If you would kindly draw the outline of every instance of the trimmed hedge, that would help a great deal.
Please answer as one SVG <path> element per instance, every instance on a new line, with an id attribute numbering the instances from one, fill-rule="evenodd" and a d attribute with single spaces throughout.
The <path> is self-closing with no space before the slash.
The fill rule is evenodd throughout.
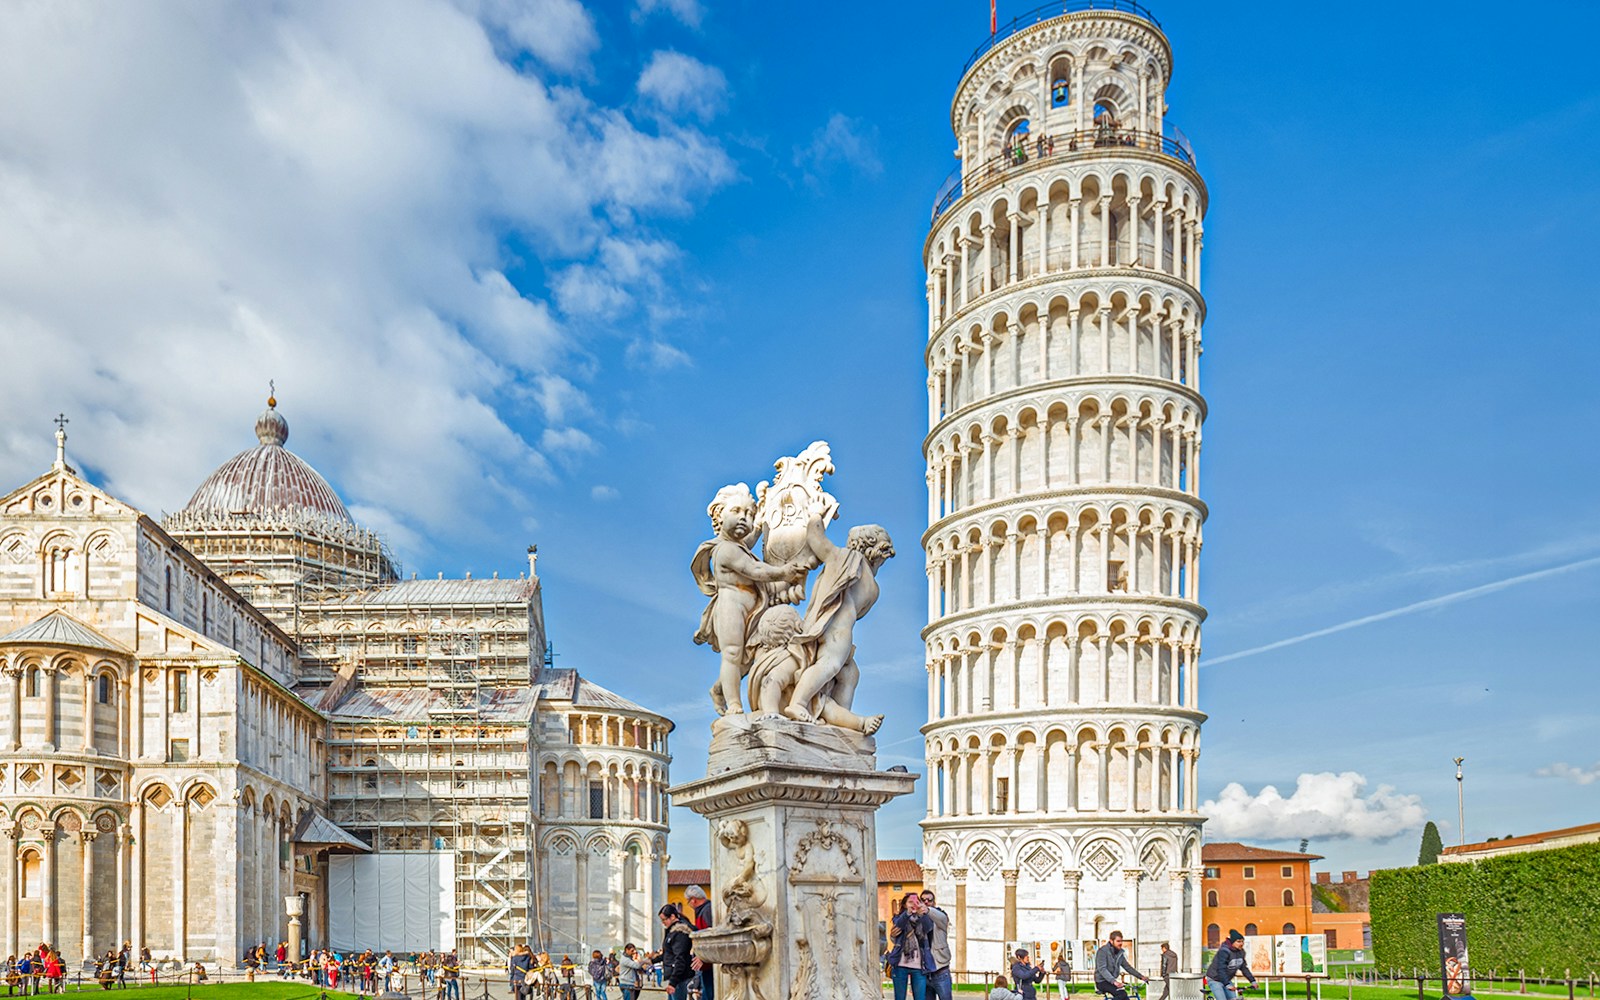
<path id="1" fill-rule="evenodd" d="M 1599 843 L 1466 862 L 1372 871 L 1370 882 L 1370 904 L 1374 959 L 1377 967 L 1420 968 L 1438 975 L 1437 913 L 1458 912 L 1466 915 L 1471 967 L 1486 973 L 1492 968 L 1502 975 L 1520 970 L 1536 976 L 1541 968 L 1557 978 L 1570 968 L 1575 976 L 1600 969 L 1600 847 Z"/>

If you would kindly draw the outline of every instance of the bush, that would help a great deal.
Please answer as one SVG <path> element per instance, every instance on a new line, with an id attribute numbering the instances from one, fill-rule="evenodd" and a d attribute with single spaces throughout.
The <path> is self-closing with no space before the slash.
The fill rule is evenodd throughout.
<path id="1" fill-rule="evenodd" d="M 1371 872 L 1370 903 L 1374 959 L 1377 967 L 1418 968 L 1438 973 L 1437 913 L 1457 912 L 1466 914 L 1470 961 L 1475 970 L 1536 973 L 1542 968 L 1557 978 L 1570 968 L 1575 976 L 1600 968 L 1600 844 L 1587 844 L 1463 863 L 1447 863 Z"/>

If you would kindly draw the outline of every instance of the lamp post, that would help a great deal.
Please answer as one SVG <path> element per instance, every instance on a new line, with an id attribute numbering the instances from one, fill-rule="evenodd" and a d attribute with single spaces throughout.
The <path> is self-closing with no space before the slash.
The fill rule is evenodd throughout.
<path id="1" fill-rule="evenodd" d="M 1453 759 L 1456 766 L 1456 779 L 1458 787 L 1458 832 L 1461 846 L 1466 844 L 1464 824 L 1464 804 L 1462 764 L 1465 758 L 1459 757 Z"/>

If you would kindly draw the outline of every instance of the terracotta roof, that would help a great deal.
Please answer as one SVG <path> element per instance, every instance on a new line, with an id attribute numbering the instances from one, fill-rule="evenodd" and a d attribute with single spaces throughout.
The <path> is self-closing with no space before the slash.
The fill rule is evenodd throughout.
<path id="1" fill-rule="evenodd" d="M 1254 847 L 1235 842 L 1205 843 L 1202 847 L 1202 862 L 1289 861 L 1319 860 L 1324 857 L 1319 855 Z"/>
<path id="2" fill-rule="evenodd" d="M 1548 841 L 1583 836 L 1587 834 L 1600 834 L 1600 822 L 1516 837 L 1505 838 L 1494 841 L 1444 847 L 1441 854 L 1455 854 L 1468 853 L 1544 843 Z"/>
<path id="3" fill-rule="evenodd" d="M 667 886 L 680 886 L 699 885 L 703 888 L 710 883 L 710 869 L 669 869 L 667 873 Z"/>
<path id="4" fill-rule="evenodd" d="M 0 637 L 0 643 L 24 643 L 34 645 L 63 646 L 123 653 L 129 652 L 125 647 L 61 611 L 54 610 L 37 620 Z"/>
<path id="5" fill-rule="evenodd" d="M 282 511 L 291 511 L 348 523 L 352 521 L 347 509 L 327 481 L 306 462 L 282 446 L 288 437 L 287 423 L 269 401 L 269 407 L 257 420 L 256 431 L 260 444 L 234 456 L 214 471 L 198 488 L 183 511 L 190 514 L 248 515 Z"/>
<path id="6" fill-rule="evenodd" d="M 879 883 L 893 883 L 922 882 L 924 875 L 920 863 L 910 859 L 879 859 L 877 863 L 878 871 L 877 879 Z"/>

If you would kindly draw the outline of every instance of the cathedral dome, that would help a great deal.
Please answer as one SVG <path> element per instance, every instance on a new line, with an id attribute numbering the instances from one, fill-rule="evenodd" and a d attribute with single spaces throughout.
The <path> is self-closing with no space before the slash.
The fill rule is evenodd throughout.
<path id="1" fill-rule="evenodd" d="M 255 430 L 260 444 L 231 458 L 210 475 L 195 492 L 182 512 L 193 514 L 231 515 L 287 512 L 326 517 L 347 523 L 352 521 L 347 509 L 326 480 L 307 463 L 284 447 L 288 434 L 287 421 L 275 410 L 276 399 L 269 397 L 267 409 L 256 419 Z"/>

